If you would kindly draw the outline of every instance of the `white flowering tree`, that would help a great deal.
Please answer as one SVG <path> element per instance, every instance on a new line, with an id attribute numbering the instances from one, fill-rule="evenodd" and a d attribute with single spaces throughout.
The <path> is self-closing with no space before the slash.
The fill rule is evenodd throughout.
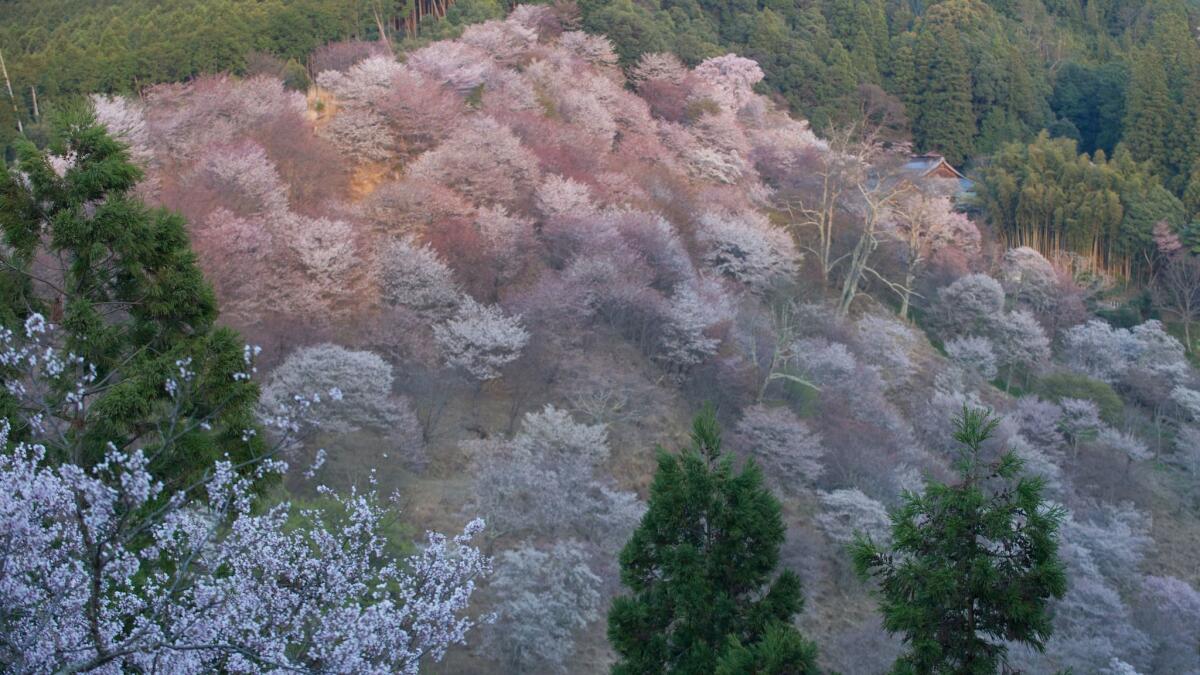
<path id="1" fill-rule="evenodd" d="M 1080 443 L 1084 441 L 1094 439 L 1104 426 L 1100 418 L 1099 408 L 1095 402 L 1083 399 L 1065 398 L 1058 402 L 1061 412 L 1061 416 L 1058 423 L 1058 428 L 1070 445 L 1072 450 L 1073 456 L 1077 458 Z"/>
<path id="2" fill-rule="evenodd" d="M 765 466 L 769 477 L 790 489 L 796 484 L 809 485 L 825 471 L 821 460 L 826 451 L 819 434 L 813 431 L 787 407 L 770 407 L 758 404 L 745 409 L 730 438 L 733 447 L 755 458 Z"/>
<path id="3" fill-rule="evenodd" d="M 1134 370 L 1143 370 L 1165 383 L 1180 383 L 1189 375 L 1183 344 L 1167 333 L 1159 321 L 1148 321 L 1131 329 L 1116 328 L 1106 322 L 1094 319 L 1063 332 L 1062 358 L 1069 367 L 1092 377 L 1112 383 L 1119 383 Z"/>
<path id="4" fill-rule="evenodd" d="M 720 273 L 737 281 L 756 293 L 763 293 L 791 278 L 796 272 L 799 256 L 791 234 L 770 224 L 767 218 L 756 211 L 743 214 L 711 213 L 701 216 L 697 238 L 706 246 L 705 261 Z"/>
<path id="5" fill-rule="evenodd" d="M 1031 313 L 1026 310 L 1017 310 L 993 318 L 990 332 L 997 360 L 997 366 L 1006 372 L 1006 390 L 1010 385 L 1015 372 L 1022 371 L 1028 374 L 1038 365 L 1047 361 L 1050 357 L 1050 342 L 1043 329 Z"/>
<path id="6" fill-rule="evenodd" d="M 684 369 L 700 363 L 716 352 L 722 341 L 711 334 L 713 328 L 732 317 L 731 303 L 719 284 L 710 279 L 698 278 L 690 283 L 681 284 L 669 301 L 666 311 L 666 323 L 662 329 L 660 358 L 670 367 Z"/>
<path id="7" fill-rule="evenodd" d="M 312 414 L 319 420 L 322 430 L 338 434 L 367 429 L 384 433 L 406 461 L 415 466 L 421 466 L 425 460 L 419 421 L 409 400 L 392 392 L 395 379 L 392 366 L 373 352 L 351 350 L 329 342 L 296 349 L 272 372 L 262 390 L 261 407 L 268 412 L 287 407 L 296 392 L 338 392 L 338 400 L 326 401 Z"/>
<path id="8" fill-rule="evenodd" d="M 934 307 L 934 317 L 939 331 L 946 339 L 969 334 L 987 334 L 994 318 L 1003 314 L 1005 298 L 1004 290 L 1000 283 L 991 277 L 984 274 L 971 274 L 960 278 L 938 292 L 937 302 Z"/>
<path id="9" fill-rule="evenodd" d="M 890 518 L 885 506 L 856 488 L 848 488 L 819 493 L 822 509 L 816 517 L 817 524 L 832 540 L 841 544 L 847 544 L 853 541 L 856 533 L 861 532 L 876 541 L 890 541 Z"/>
<path id="10" fill-rule="evenodd" d="M 604 545 L 620 544 L 641 515 L 642 509 L 634 494 L 615 491 L 596 478 L 596 470 L 609 457 L 605 425 L 577 424 L 566 411 L 548 406 L 541 411 L 527 414 L 518 433 L 508 441 L 483 441 L 475 443 L 475 492 L 477 508 L 486 511 L 493 523 L 493 531 L 501 535 L 519 532 L 544 536 L 573 536 Z"/>
<path id="11" fill-rule="evenodd" d="M 388 302 L 437 317 L 444 315 L 455 308 L 459 301 L 460 290 L 454 280 L 452 271 L 433 249 L 410 238 L 405 238 L 393 242 L 385 248 L 381 255 L 379 265 L 384 298 Z"/>
<path id="12" fill-rule="evenodd" d="M 518 358 L 529 339 L 529 334 L 523 327 L 519 316 L 508 316 L 497 306 L 484 306 L 469 296 L 464 295 L 455 315 L 442 324 L 434 326 L 434 338 L 448 366 L 464 369 L 471 377 L 482 382 L 498 378 L 502 367 Z"/>
<path id="13" fill-rule="evenodd" d="M 893 216 L 885 225 L 885 231 L 902 245 L 905 264 L 903 281 L 894 287 L 901 299 L 901 306 L 898 312 L 900 317 L 907 319 L 915 283 L 931 257 L 946 247 L 952 247 L 964 255 L 972 257 L 979 254 L 981 243 L 981 236 L 978 229 L 966 215 L 956 212 L 951 201 L 946 197 L 914 192 L 904 196 L 892 211 Z"/>
<path id="14" fill-rule="evenodd" d="M 755 96 L 753 86 L 764 78 L 764 74 L 757 62 L 734 54 L 727 54 L 722 56 L 706 59 L 693 70 L 693 74 L 709 88 L 711 98 L 719 105 L 735 113 Z"/>
<path id="15" fill-rule="evenodd" d="M 450 138 L 436 148 L 421 155 L 409 166 L 409 175 L 447 186 L 459 192 L 477 204 L 496 204 L 511 206 L 531 192 L 539 182 L 540 173 L 536 157 L 524 147 L 511 130 L 490 117 L 474 116 L 465 119 Z"/>
<path id="16" fill-rule="evenodd" d="M 574 653 L 575 634 L 600 616 L 602 596 L 600 590 L 602 580 L 589 568 L 587 551 L 579 541 L 565 540 L 541 547 L 528 543 L 497 555 L 497 573 L 488 587 L 498 596 L 494 607 L 498 620 L 488 630 L 485 644 L 489 653 L 499 655 L 509 672 L 529 673 L 566 672 L 566 661 Z"/>
<path id="17" fill-rule="evenodd" d="M 439 660 L 451 645 L 462 642 L 476 621 L 466 613 L 477 578 L 489 572 L 491 562 L 469 542 L 484 528 L 478 519 L 453 539 L 431 533 L 418 553 L 404 561 L 390 558 L 380 531 L 387 510 L 372 493 L 337 496 L 324 489 L 346 515 L 339 519 L 314 509 L 299 510 L 302 527 L 290 525 L 291 507 L 284 502 L 264 511 L 255 508 L 256 481 L 288 468 L 277 453 L 311 421 L 310 412 L 322 394 L 298 396 L 263 420 L 279 437 L 278 443 L 238 463 L 218 461 L 192 484 L 171 492 L 148 470 L 154 455 L 185 452 L 189 436 L 207 428 L 209 419 L 188 416 L 199 379 L 188 360 L 181 360 L 162 383 L 172 403 L 160 413 L 154 445 L 119 445 L 115 434 L 102 461 L 88 468 L 62 461 L 43 441 L 60 441 L 70 432 L 55 420 L 85 420 L 96 392 L 111 383 L 96 380 L 94 368 L 54 345 L 40 315 L 29 319 L 23 334 L 0 332 L 0 361 L 7 390 L 20 402 L 15 417 L 0 421 L 0 595 L 0 660 L 10 672 L 169 672 L 173 673 L 323 671 L 416 674 L 423 659 Z M 251 377 L 253 351 L 248 349 L 242 380 Z M 257 436 L 254 428 L 243 430 L 243 443 Z"/>
<path id="18" fill-rule="evenodd" d="M 998 372 L 996 355 L 991 340 L 981 336 L 967 336 L 955 338 L 945 343 L 946 354 L 953 362 L 968 371 L 977 374 L 985 380 L 992 380 L 997 376 Z"/>
<path id="19" fill-rule="evenodd" d="M 1195 648 L 1196 636 L 1200 634 L 1200 593 L 1188 582 L 1169 576 L 1147 576 L 1142 578 L 1136 604 L 1133 613 L 1136 621 L 1154 640 L 1151 672 L 1194 672 L 1200 669 L 1200 652 Z"/>

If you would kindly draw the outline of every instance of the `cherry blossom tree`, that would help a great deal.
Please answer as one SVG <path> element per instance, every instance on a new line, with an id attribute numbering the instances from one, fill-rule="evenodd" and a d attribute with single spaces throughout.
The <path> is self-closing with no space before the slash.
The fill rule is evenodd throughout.
<path id="1" fill-rule="evenodd" d="M 219 202 L 220 206 L 245 216 L 283 213 L 288 208 L 288 189 L 283 183 L 275 166 L 262 146 L 255 141 L 245 140 L 229 145 L 210 146 L 193 169 L 193 189 L 197 183 L 214 192 L 215 201 Z"/>
<path id="2" fill-rule="evenodd" d="M 1178 429 L 1175 444 L 1176 456 L 1175 461 L 1180 464 L 1194 476 L 1200 474 L 1200 426 L 1193 424 L 1185 424 Z"/>
<path id="3" fill-rule="evenodd" d="M 559 47 L 588 63 L 595 66 L 606 67 L 614 67 L 617 63 L 617 56 L 610 41 L 603 36 L 593 35 L 580 31 L 567 31 L 562 34 L 558 42 Z"/>
<path id="4" fill-rule="evenodd" d="M 859 353 L 872 364 L 879 368 L 892 388 L 905 384 L 915 373 L 917 368 L 913 361 L 912 354 L 920 343 L 920 338 L 907 323 L 880 314 L 867 314 L 854 323 L 859 346 Z"/>
<path id="5" fill-rule="evenodd" d="M 162 409 L 157 443 L 120 449 L 110 441 L 105 458 L 89 470 L 48 454 L 46 443 L 57 444 L 66 432 L 55 420 L 73 418 L 86 424 L 89 404 L 110 378 L 97 379 L 94 367 L 58 349 L 42 316 L 32 315 L 22 335 L 0 330 L 0 361 L 8 370 L 7 389 L 32 405 L 18 408 L 17 418 L 0 421 L 0 559 L 0 660 L 20 672 L 66 671 L 270 672 L 332 668 L 339 671 L 417 673 L 422 660 L 440 660 L 451 645 L 462 643 L 476 621 L 466 612 L 477 578 L 490 572 L 490 560 L 470 543 L 483 529 L 482 520 L 473 521 L 454 539 L 431 533 L 418 552 L 402 562 L 389 556 L 380 527 L 388 509 L 371 493 L 326 494 L 346 515 L 343 520 L 315 509 L 300 509 L 300 528 L 290 523 L 291 505 L 282 503 L 263 511 L 254 507 L 257 480 L 288 468 L 276 456 L 310 423 L 308 414 L 324 395 L 337 402 L 338 391 L 298 395 L 263 418 L 279 441 L 244 462 L 218 461 L 195 482 L 170 494 L 147 467 L 158 453 L 185 451 L 188 439 L 211 421 L 188 416 L 200 381 L 187 360 L 180 360 L 163 384 L 172 402 Z M 242 379 L 253 376 L 253 350 L 247 349 Z M 250 427 L 241 435 L 248 444 L 257 433 Z M 15 428 L 25 440 L 10 436 Z"/>
<path id="6" fill-rule="evenodd" d="M 575 422 L 568 412 L 547 405 L 542 411 L 526 414 L 519 432 L 509 441 L 478 441 L 471 446 L 475 456 L 475 499 L 477 508 L 487 509 L 495 532 L 501 535 L 516 533 L 576 537 L 610 549 L 620 545 L 641 514 L 642 508 L 634 495 L 617 491 L 597 478 L 596 469 L 608 458 L 607 431 L 603 425 L 588 425 Z"/>
<path id="7" fill-rule="evenodd" d="M 568 659 L 574 650 L 575 635 L 600 616 L 602 581 L 588 565 L 588 553 L 579 541 L 565 540 L 541 548 L 528 542 L 515 549 L 504 551 L 497 555 L 497 571 L 489 586 L 498 598 L 495 608 L 498 620 L 489 628 L 485 641 L 489 653 L 497 654 L 510 672 L 566 672 Z"/>
<path id="8" fill-rule="evenodd" d="M 460 293 L 450 269 L 430 247 L 419 244 L 410 238 L 395 240 L 385 248 L 380 257 L 379 264 L 384 299 L 388 302 L 422 312 L 436 318 L 444 317 L 458 305 Z"/>
<path id="9" fill-rule="evenodd" d="M 663 81 L 676 84 L 682 83 L 689 74 L 688 69 L 677 56 L 671 53 L 655 52 L 647 52 L 640 56 L 638 62 L 631 71 L 631 80 L 635 85 L 640 87 L 648 82 L 657 81 Z"/>
<path id="10" fill-rule="evenodd" d="M 469 25 L 463 32 L 459 42 L 479 49 L 501 64 L 512 64 L 518 62 L 539 41 L 536 31 L 518 21 L 493 21 Z"/>
<path id="11" fill-rule="evenodd" d="M 982 274 L 971 274 L 958 279 L 938 292 L 937 301 L 934 308 L 934 317 L 940 333 L 948 339 L 954 337 L 971 334 L 987 334 L 990 330 L 992 321 L 1004 312 L 1005 295 L 1002 285 L 992 277 Z"/>
<path id="12" fill-rule="evenodd" d="M 300 512 L 309 528 L 289 528 L 287 504 L 255 515 L 250 487 L 227 462 L 218 463 L 205 485 L 206 499 L 180 493 L 160 509 L 150 507 L 162 486 L 147 472 L 144 454 L 111 452 L 106 462 L 91 473 L 71 464 L 48 468 L 42 446 L 21 444 L 0 458 L 0 482 L 3 492 L 1 551 L 6 563 L 0 575 L 4 613 L 0 657 L 20 671 L 125 669 L 201 673 L 225 668 L 254 672 L 332 667 L 340 671 L 417 673 L 422 659 L 439 660 L 450 645 L 463 642 L 474 621 L 463 615 L 476 578 L 488 572 L 490 561 L 469 543 L 483 528 L 476 520 L 453 540 L 431 533 L 423 550 L 405 562 L 387 559 L 379 532 L 385 511 L 371 495 L 332 496 L 349 515 L 340 525 L 314 509 Z"/>
<path id="13" fill-rule="evenodd" d="M 464 369 L 471 377 L 482 382 L 498 378 L 502 367 L 518 358 L 529 339 L 529 334 L 521 325 L 520 316 L 508 316 L 497 306 L 485 306 L 464 295 L 453 317 L 434 327 L 434 338 L 448 366 Z"/>
<path id="14" fill-rule="evenodd" d="M 1129 463 L 1151 460 L 1153 455 L 1144 441 L 1132 434 L 1108 427 L 1103 427 L 1097 435 L 1097 443 L 1125 456 Z"/>
<path id="15" fill-rule="evenodd" d="M 659 122 L 659 135 L 664 146 L 672 152 L 690 176 L 696 179 L 717 184 L 729 185 L 736 184 L 751 173 L 753 169 L 747 161 L 748 143 L 733 113 L 719 112 L 703 115 L 688 126 L 663 120 Z"/>
<path id="16" fill-rule="evenodd" d="M 526 149 L 509 129 L 490 117 L 482 116 L 470 116 L 444 143 L 417 158 L 409 167 L 409 177 L 427 180 L 453 188 L 477 204 L 497 204 L 512 207 L 528 195 L 539 181 L 539 171 L 536 158 Z"/>
<path id="17" fill-rule="evenodd" d="M 610 223 L 622 242 L 632 253 L 645 262 L 652 276 L 650 284 L 654 289 L 664 293 L 672 292 L 678 285 L 685 283 L 695 275 L 695 270 L 688 252 L 673 225 L 665 218 L 657 214 L 628 209 L 605 212 L 605 219 Z"/>
<path id="18" fill-rule="evenodd" d="M 698 364 L 716 352 L 722 340 L 712 336 L 712 329 L 733 317 L 731 303 L 720 284 L 710 279 L 698 278 L 691 282 L 681 285 L 670 299 L 666 311 L 666 323 L 662 328 L 661 357 L 669 366 L 682 369 Z"/>
<path id="19" fill-rule="evenodd" d="M 342 434 L 361 429 L 369 429 L 384 433 L 389 440 L 398 445 L 397 449 L 406 461 L 418 467 L 424 463 L 424 449 L 421 440 L 420 425 L 410 401 L 406 397 L 393 395 L 394 377 L 393 367 L 373 352 L 350 350 L 337 345 L 326 343 L 301 348 L 294 351 L 272 372 L 262 391 L 261 406 L 267 411 L 286 406 L 295 392 L 339 392 L 339 400 L 327 402 L 315 413 L 324 431 Z"/>
<path id="20" fill-rule="evenodd" d="M 315 218 L 289 212 L 282 220 L 282 228 L 291 235 L 287 240 L 289 247 L 298 259 L 308 279 L 321 291 L 333 297 L 338 297 L 347 285 L 347 277 L 355 270 L 357 258 L 353 226 L 346 220 L 322 217 Z"/>
<path id="21" fill-rule="evenodd" d="M 507 283 L 519 274 L 532 258 L 536 246 L 533 221 L 511 213 L 501 207 L 486 207 L 478 211 L 475 224 L 491 258 L 498 283 Z"/>
<path id="22" fill-rule="evenodd" d="M 1057 427 L 1071 446 L 1073 456 L 1077 458 L 1080 443 L 1094 438 L 1104 426 L 1100 419 L 1099 407 L 1093 401 L 1081 399 L 1065 398 L 1057 402 L 1062 414 Z"/>
<path id="23" fill-rule="evenodd" d="M 111 136 L 129 145 L 130 157 L 137 163 L 144 166 L 153 159 L 154 154 L 150 144 L 150 134 L 142 107 L 125 97 L 97 94 L 90 96 L 91 104 L 97 121 L 106 128 Z"/>
<path id="24" fill-rule="evenodd" d="M 732 446 L 744 453 L 755 458 L 764 465 L 768 477 L 790 490 L 796 484 L 803 485 L 813 483 L 825 470 L 820 460 L 826 452 L 819 434 L 814 432 L 787 407 L 769 407 L 758 404 L 745 409 L 730 438 Z"/>
<path id="25" fill-rule="evenodd" d="M 1036 366 L 1049 360 L 1050 356 L 1050 342 L 1043 329 L 1031 313 L 1026 310 L 1017 310 L 1005 314 L 992 317 L 991 334 L 999 368 L 1006 370 L 1006 391 L 1010 386 L 1015 372 L 1022 370 L 1028 375 Z"/>
<path id="26" fill-rule="evenodd" d="M 373 110 L 357 107 L 348 107 L 337 112 L 329 122 L 320 128 L 321 135 L 328 139 L 349 157 L 374 161 L 386 161 L 395 155 L 398 150 L 395 139 L 389 129 L 385 118 Z"/>
<path id="27" fill-rule="evenodd" d="M 467 111 L 464 101 L 452 91 L 428 80 L 407 67 L 392 76 L 391 87 L 382 98 L 374 102 L 374 108 L 384 119 L 395 138 L 401 142 L 401 149 L 407 156 L 429 150 L 447 138 Z"/>
<path id="28" fill-rule="evenodd" d="M 318 75 L 318 84 L 334 96 L 335 109 L 329 122 L 318 129 L 351 155 L 377 161 L 385 161 L 399 153 L 411 154 L 429 149 L 446 137 L 465 109 L 460 97 L 409 67 L 398 63 L 390 54 L 371 57 L 361 61 L 345 71 L 326 71 Z"/>
<path id="29" fill-rule="evenodd" d="M 558 8 L 544 5 L 518 4 L 508 16 L 507 21 L 521 25 L 536 32 L 539 37 L 552 37 L 562 33 L 565 21 Z"/>
<path id="30" fill-rule="evenodd" d="M 823 387 L 848 386 L 859 367 L 857 359 L 846 343 L 828 341 L 823 338 L 807 338 L 798 341 L 796 345 L 796 362 L 801 371 L 805 373 L 814 384 Z"/>
<path id="31" fill-rule="evenodd" d="M 1059 450 L 1064 440 L 1060 427 L 1063 411 L 1058 405 L 1050 401 L 1046 401 L 1036 396 L 1026 396 L 1018 399 L 1014 416 L 1022 435 L 1042 450 L 1049 452 Z"/>
<path id="32" fill-rule="evenodd" d="M 467 93 L 484 83 L 486 79 L 494 73 L 496 64 L 485 51 L 461 41 L 439 41 L 409 53 L 406 59 L 406 65 L 437 84 L 443 84 L 460 93 Z"/>
<path id="33" fill-rule="evenodd" d="M 946 354 L 952 361 L 969 372 L 975 373 L 985 380 L 993 380 L 998 374 L 997 358 L 991 340 L 981 336 L 956 337 L 945 343 Z"/>
<path id="34" fill-rule="evenodd" d="M 1187 582 L 1171 576 L 1147 576 L 1142 578 L 1133 614 L 1135 620 L 1154 640 L 1150 672 L 1188 672 L 1200 669 L 1200 655 L 1194 647 L 1200 630 L 1200 592 Z"/>
<path id="35" fill-rule="evenodd" d="M 948 198 L 915 192 L 904 196 L 892 210 L 893 216 L 885 224 L 885 229 L 903 245 L 905 262 L 903 279 L 897 288 L 901 298 L 900 317 L 907 318 L 915 283 L 929 259 L 944 247 L 952 247 L 971 258 L 980 253 L 981 236 L 977 228 L 966 215 L 956 212 Z"/>
<path id="36" fill-rule="evenodd" d="M 756 96 L 753 90 L 754 85 L 764 78 L 763 71 L 755 61 L 731 54 L 707 59 L 699 64 L 692 72 L 696 77 L 711 89 L 711 98 L 723 107 L 735 113 Z"/>
<path id="37" fill-rule="evenodd" d="M 241 80 L 225 75 L 201 77 L 191 83 L 157 85 L 146 92 L 145 116 L 149 133 L 159 157 L 192 158 L 205 147 L 229 143 L 242 133 L 285 115 L 304 115 L 307 105 L 303 94 L 285 89 L 281 80 L 272 77 L 258 76 Z"/>
<path id="38" fill-rule="evenodd" d="M 388 55 L 380 54 L 361 60 L 345 70 L 330 70 L 318 73 L 317 84 L 337 96 L 338 104 L 354 107 L 368 107 L 386 95 L 392 87 L 392 81 L 395 76 L 404 70 L 404 66 Z"/>
<path id="39" fill-rule="evenodd" d="M 697 239 L 708 248 L 704 258 L 716 271 L 745 285 L 753 292 L 761 294 L 790 279 L 795 273 L 799 257 L 790 233 L 771 225 L 765 216 L 757 212 L 749 212 L 744 214 L 718 213 L 705 214 L 700 218 Z"/>
<path id="40" fill-rule="evenodd" d="M 391 181 L 381 184 L 354 209 L 355 215 L 375 232 L 397 235 L 424 233 L 435 225 L 450 221 L 470 220 L 476 216 L 476 210 L 463 196 L 449 188 L 429 181 L 407 179 L 400 181 Z"/>
<path id="41" fill-rule="evenodd" d="M 885 542 L 890 540 L 890 517 L 884 505 L 855 488 L 819 492 L 822 509 L 816 516 L 816 522 L 829 538 L 840 544 L 848 544 L 854 540 L 856 533 L 861 532 L 877 542 Z"/>
<path id="42" fill-rule="evenodd" d="M 536 195 L 537 208 L 545 218 L 584 217 L 595 214 L 598 210 L 588 186 L 571 179 L 554 173 L 545 177 L 537 188 Z"/>
<path id="43" fill-rule="evenodd" d="M 1060 554 L 1067 564 L 1067 575 L 1071 582 L 1064 597 L 1054 603 L 1054 632 L 1045 645 L 1044 656 L 1032 651 L 1014 650 L 1010 657 L 1014 667 L 1029 670 L 1058 670 L 1068 668 L 1082 672 L 1103 672 L 1113 660 L 1138 663 L 1151 645 L 1146 634 L 1132 625 L 1129 607 L 1124 602 L 1117 587 L 1103 574 L 1090 548 L 1084 545 L 1086 534 L 1072 530 L 1075 521 L 1068 520 L 1064 525 Z M 1089 533 L 1101 546 L 1112 540 L 1102 530 Z"/>
<path id="44" fill-rule="evenodd" d="M 1167 333 L 1159 321 L 1148 321 L 1131 329 L 1116 328 L 1101 320 L 1093 320 L 1064 331 L 1062 357 L 1067 366 L 1090 376 L 1112 383 L 1119 383 L 1138 371 L 1144 371 L 1169 388 L 1187 378 L 1190 371 L 1187 363 L 1183 345 Z"/>

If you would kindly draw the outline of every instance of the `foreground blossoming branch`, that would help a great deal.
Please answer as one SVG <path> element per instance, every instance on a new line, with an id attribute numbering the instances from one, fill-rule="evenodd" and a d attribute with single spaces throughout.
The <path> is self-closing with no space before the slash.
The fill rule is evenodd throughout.
<path id="1" fill-rule="evenodd" d="M 490 571 L 490 561 L 471 542 L 485 527 L 477 518 L 453 539 L 431 532 L 420 552 L 402 561 L 388 556 L 380 530 L 387 509 L 372 492 L 339 496 L 320 488 L 343 515 L 335 518 L 318 509 L 299 509 L 300 528 L 288 503 L 259 512 L 254 509 L 255 482 L 288 466 L 275 455 L 299 434 L 315 397 L 296 397 L 295 405 L 266 420 L 278 436 L 275 446 L 248 465 L 219 460 L 198 483 L 169 495 L 149 469 L 150 461 L 142 448 L 121 448 L 110 442 L 103 460 L 91 468 L 55 460 L 40 436 L 54 427 L 18 413 L 19 421 L 0 420 L 0 591 L 0 661 L 8 672 L 341 672 L 416 673 L 422 659 L 440 660 L 450 645 L 462 643 L 477 620 L 466 611 L 477 579 Z M 61 404 L 84 405 L 90 369 L 78 359 L 57 353 L 39 316 L 28 324 L 22 338 L 9 331 L 0 336 L 0 361 L 7 387 L 35 417 Z M 189 364 L 183 361 L 165 386 L 179 405 L 165 413 L 161 429 L 173 429 L 192 380 Z M 66 391 L 72 395 L 30 406 L 36 392 Z M 73 372 L 84 374 L 74 386 L 62 387 L 62 378 Z"/>

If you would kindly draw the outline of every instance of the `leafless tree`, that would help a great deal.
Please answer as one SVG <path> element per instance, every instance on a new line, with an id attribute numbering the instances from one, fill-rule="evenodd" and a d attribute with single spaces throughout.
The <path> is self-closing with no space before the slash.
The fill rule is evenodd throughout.
<path id="1" fill-rule="evenodd" d="M 1186 349 L 1191 353 L 1193 345 L 1190 335 L 1190 324 L 1200 316 L 1200 261 L 1194 256 L 1183 253 L 1176 253 L 1158 275 L 1154 296 L 1159 308 L 1177 317 L 1183 323 Z"/>

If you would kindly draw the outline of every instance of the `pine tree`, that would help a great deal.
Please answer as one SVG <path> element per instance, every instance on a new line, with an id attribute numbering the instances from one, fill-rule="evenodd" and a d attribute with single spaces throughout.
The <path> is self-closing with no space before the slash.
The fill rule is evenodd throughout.
<path id="1" fill-rule="evenodd" d="M 1043 480 L 1021 476 L 1022 463 L 1012 452 L 1004 452 L 995 462 L 982 459 L 982 446 L 1001 421 L 985 410 L 964 408 L 955 421 L 955 438 L 965 449 L 957 468 L 961 479 L 954 485 L 931 483 L 923 494 L 905 493 L 902 507 L 892 515 L 892 546 L 887 549 L 860 535 L 851 547 L 856 570 L 861 578 L 878 580 L 884 629 L 902 635 L 908 650 L 895 662 L 894 673 L 996 673 L 1006 658 L 1006 642 L 1021 642 L 1041 650 L 1052 629 L 1047 600 L 1062 597 L 1067 589 L 1064 567 L 1057 554 L 1057 533 L 1065 512 L 1059 507 L 1049 506 L 1042 497 Z"/>
<path id="2" fill-rule="evenodd" d="M 621 554 L 621 581 L 632 590 L 632 595 L 616 598 L 609 616 L 608 637 L 621 659 L 612 670 L 617 675 L 673 672 L 691 674 L 726 673 L 815 673 L 815 647 L 798 634 L 790 622 L 803 605 L 800 579 L 787 569 L 773 578 L 785 532 L 778 501 L 762 484 L 762 472 L 751 462 L 736 472 L 730 457 L 722 455 L 720 433 L 712 409 L 707 409 L 694 420 L 691 446 L 675 456 L 659 450 L 659 467 L 652 485 L 648 512 Z"/>
<path id="3" fill-rule="evenodd" d="M 253 431 L 257 387 L 249 379 L 244 346 L 233 331 L 216 327 L 217 309 L 214 294 L 202 276 L 190 247 L 182 218 L 163 210 L 149 210 L 131 192 L 142 175 L 129 159 L 127 149 L 96 123 L 89 109 L 65 112 L 57 123 L 52 147 L 44 152 L 28 142 L 18 143 L 14 169 L 0 176 L 0 223 L 6 247 L 1 247 L 5 293 L 0 318 L 10 323 L 38 311 L 58 326 L 63 348 L 95 367 L 98 392 L 88 397 L 74 419 L 46 421 L 62 427 L 61 441 L 50 449 L 61 460 L 87 466 L 101 460 L 109 443 L 121 449 L 144 449 L 157 475 L 184 482 L 225 454 L 236 460 L 259 450 Z M 181 399 L 189 402 L 179 415 L 190 423 L 164 430 L 153 421 Z M 189 379 L 187 397 L 169 390 L 168 381 Z M 155 451 L 163 446 L 176 449 L 169 457 Z M 181 378 L 181 369 L 196 374 Z"/>

